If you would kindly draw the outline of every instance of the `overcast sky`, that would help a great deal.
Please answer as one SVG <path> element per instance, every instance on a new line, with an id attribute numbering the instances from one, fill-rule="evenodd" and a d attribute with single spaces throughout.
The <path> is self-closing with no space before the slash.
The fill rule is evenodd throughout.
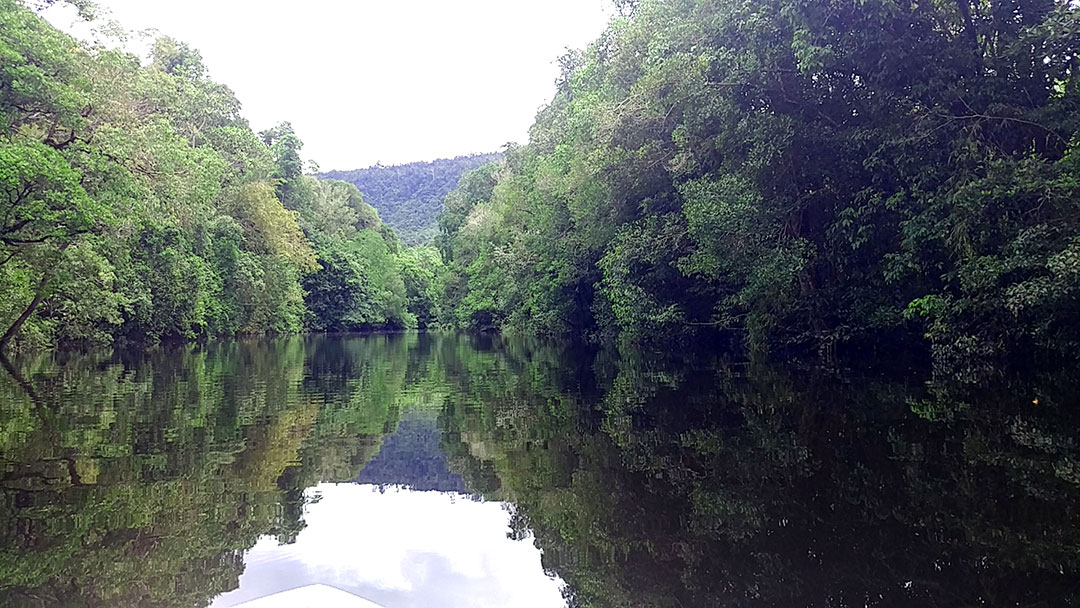
<path id="1" fill-rule="evenodd" d="M 304 155 L 326 170 L 365 167 L 379 162 L 391 164 L 494 151 L 509 141 L 525 142 L 536 111 L 551 99 L 558 70 L 555 63 L 566 47 L 583 48 L 601 33 L 610 15 L 610 0 L 235 0 L 97 0 L 128 30 L 154 28 L 200 49 L 213 78 L 230 86 L 244 105 L 244 114 L 257 131 L 284 120 L 291 121 L 305 145 Z M 64 28 L 71 20 L 54 14 L 49 18 Z"/>

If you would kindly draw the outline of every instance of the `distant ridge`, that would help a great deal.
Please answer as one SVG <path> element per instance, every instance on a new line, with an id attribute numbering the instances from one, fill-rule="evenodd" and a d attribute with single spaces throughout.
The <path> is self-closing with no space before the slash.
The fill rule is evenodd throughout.
<path id="1" fill-rule="evenodd" d="M 455 158 L 388 166 L 378 165 L 363 169 L 324 172 L 316 176 L 321 179 L 332 179 L 353 183 L 364 195 L 365 201 L 377 209 L 382 220 L 396 230 L 404 243 L 411 246 L 431 243 L 438 232 L 436 217 L 441 212 L 443 197 L 455 188 L 462 175 L 467 172 L 500 159 L 502 154 L 492 153 L 461 156 Z"/>

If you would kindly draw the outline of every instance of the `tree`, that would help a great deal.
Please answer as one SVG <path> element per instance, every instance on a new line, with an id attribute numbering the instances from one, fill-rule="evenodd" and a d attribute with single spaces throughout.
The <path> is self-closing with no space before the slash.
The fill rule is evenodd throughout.
<path id="1" fill-rule="evenodd" d="M 443 263 L 438 250 L 432 247 L 415 247 L 402 250 L 398 257 L 405 289 L 407 311 L 416 318 L 418 327 L 426 328 L 435 326 L 442 315 L 440 308 L 442 295 L 441 281 L 444 271 Z"/>
<path id="2" fill-rule="evenodd" d="M 580 65 L 569 55 L 551 103 L 538 114 L 527 146 L 510 150 L 490 192 L 474 203 L 465 183 L 447 199 L 442 247 L 452 270 L 446 285 L 460 324 L 475 325 L 470 307 L 488 324 L 540 333 L 649 336 L 688 335 L 717 328 L 739 332 L 751 348 L 813 350 L 825 353 L 890 344 L 928 349 L 944 371 L 1002 355 L 1038 352 L 1075 352 L 1077 293 L 1071 262 L 1080 228 L 1075 211 L 1080 72 L 1076 63 L 1078 8 L 1072 2 L 822 3 L 657 0 L 635 3 L 587 50 Z"/>
<path id="3" fill-rule="evenodd" d="M 70 40 L 42 24 L 39 19 L 9 1 L 0 7 L 0 22 L 6 34 L 0 39 L 0 54 L 5 58 L 0 73 L 0 109 L 4 130 L 0 134 L 0 253 L 0 273 L 28 276 L 23 289 L 12 290 L 11 295 L 24 300 L 0 337 L 0 352 L 4 351 L 45 299 L 57 271 L 63 264 L 64 251 L 81 235 L 89 232 L 105 219 L 104 207 L 87 195 L 83 185 L 84 173 L 72 165 L 72 154 L 77 155 L 80 147 L 79 136 L 85 125 L 85 91 L 64 81 L 74 77 L 79 68 L 77 61 L 67 58 Z"/>
<path id="4" fill-rule="evenodd" d="M 411 328 L 416 326 L 416 318 L 406 309 L 406 291 L 397 258 L 382 236 L 373 230 L 358 232 L 351 240 L 333 242 L 322 249 L 319 256 L 321 269 L 304 280 L 307 306 L 311 313 L 307 326 L 316 331 L 355 331 L 385 328 Z"/>
<path id="5" fill-rule="evenodd" d="M 81 43 L 57 31 L 18 1 L 0 0 L 0 221 L 0 350 L 76 342 L 109 343 L 117 340 L 140 344 L 228 335 L 298 332 L 308 317 L 302 281 L 317 269 L 323 252 L 337 264 L 336 250 L 349 261 L 341 265 L 359 285 L 346 314 L 354 328 L 406 327 L 416 323 L 405 307 L 405 289 L 398 260 L 400 242 L 351 184 L 318 181 L 303 174 L 302 143 L 287 122 L 256 136 L 240 115 L 240 104 L 227 86 L 211 81 L 199 51 L 169 37 L 155 40 L 149 64 L 121 51 Z"/>
<path id="6" fill-rule="evenodd" d="M 248 242 L 265 249 L 261 252 L 281 257 L 302 272 L 310 272 L 317 269 L 316 256 L 297 223 L 297 214 L 285 209 L 275 195 L 272 187 L 266 183 L 252 183 L 243 187 L 230 207 L 230 214 L 239 222 L 245 231 Z"/>

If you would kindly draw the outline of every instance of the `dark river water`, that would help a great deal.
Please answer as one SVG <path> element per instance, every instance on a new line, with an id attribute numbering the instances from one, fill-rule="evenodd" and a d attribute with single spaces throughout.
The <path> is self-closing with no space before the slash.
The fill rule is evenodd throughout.
<path id="1" fill-rule="evenodd" d="M 1080 606 L 1080 392 L 1074 370 L 992 377 L 975 384 L 951 384 L 884 360 L 878 371 L 845 371 L 802 364 L 749 364 L 704 347 L 656 354 L 487 337 L 406 334 L 394 336 L 295 338 L 158 349 L 147 353 L 43 354 L 18 360 L 0 371 L 0 607 L 229 607 L 279 591 L 321 582 L 389 607 L 649 607 Z"/>

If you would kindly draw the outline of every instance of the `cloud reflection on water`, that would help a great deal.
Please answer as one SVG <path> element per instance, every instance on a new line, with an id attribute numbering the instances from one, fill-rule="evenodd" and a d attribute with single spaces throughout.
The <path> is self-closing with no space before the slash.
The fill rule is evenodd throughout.
<path id="1" fill-rule="evenodd" d="M 318 582 L 343 589 L 390 608 L 515 606 L 543 608 L 566 606 L 561 594 L 562 582 L 543 573 L 540 551 L 534 546 L 532 537 L 519 542 L 508 538 L 510 515 L 503 503 L 474 501 L 467 495 L 437 492 L 421 492 L 391 487 L 382 491 L 375 485 L 321 484 L 307 491 L 322 498 L 307 507 L 304 520 L 308 523 L 293 545 L 279 545 L 273 537 L 262 538 L 245 556 L 246 567 L 238 589 L 218 597 L 211 608 L 225 608 L 269 594 Z"/>

